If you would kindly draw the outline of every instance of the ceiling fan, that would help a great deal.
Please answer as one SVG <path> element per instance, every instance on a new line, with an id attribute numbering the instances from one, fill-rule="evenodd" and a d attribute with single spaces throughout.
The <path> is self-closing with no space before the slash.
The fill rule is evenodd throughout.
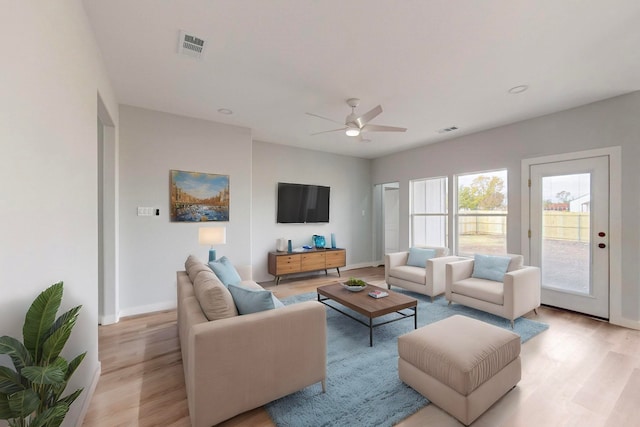
<path id="1" fill-rule="evenodd" d="M 361 133 L 368 132 L 405 132 L 407 128 L 370 124 L 368 123 L 383 112 L 382 107 L 379 105 L 361 116 L 357 116 L 354 109 L 359 105 L 360 100 L 356 98 L 350 98 L 345 102 L 351 107 L 352 111 L 345 119 L 344 124 L 335 120 L 311 113 L 305 114 L 316 117 L 342 125 L 344 127 L 310 134 L 313 135 L 341 131 L 345 131 L 347 136 L 358 137 L 362 140 Z"/>

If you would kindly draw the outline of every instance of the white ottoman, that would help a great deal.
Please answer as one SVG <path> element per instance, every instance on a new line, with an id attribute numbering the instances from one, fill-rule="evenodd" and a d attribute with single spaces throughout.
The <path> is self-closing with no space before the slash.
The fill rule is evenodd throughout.
<path id="1" fill-rule="evenodd" d="M 464 316 L 456 315 L 423 327 L 399 337 L 398 342 L 399 361 L 398 366 L 400 379 L 438 406 L 466 425 L 470 424 L 517 384 L 521 378 L 520 337 L 513 332 Z"/>

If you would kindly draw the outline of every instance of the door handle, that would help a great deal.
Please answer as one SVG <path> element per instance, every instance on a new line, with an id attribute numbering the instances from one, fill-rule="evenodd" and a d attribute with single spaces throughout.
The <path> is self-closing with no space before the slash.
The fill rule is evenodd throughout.
<path id="1" fill-rule="evenodd" d="M 606 248 L 606 244 L 602 243 L 599 243 L 598 246 L 600 248 Z"/>

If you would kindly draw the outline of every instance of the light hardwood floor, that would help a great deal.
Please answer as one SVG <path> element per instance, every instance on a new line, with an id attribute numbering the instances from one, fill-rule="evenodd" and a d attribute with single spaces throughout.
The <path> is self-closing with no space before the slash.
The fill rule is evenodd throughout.
<path id="1" fill-rule="evenodd" d="M 522 382 L 473 423 L 473 427 L 562 426 L 599 426 L 614 427 L 640 425 L 637 414 L 640 391 L 640 332 L 614 326 L 573 313 L 542 307 L 537 315 L 528 316 L 549 324 L 551 328 L 522 345 Z M 172 310 L 122 319 L 118 324 L 99 327 L 99 354 L 102 365 L 102 374 L 84 423 L 88 427 L 143 426 L 190 426 L 176 323 L 176 312 Z M 313 291 L 319 286 L 336 281 L 336 275 L 283 280 L 276 288 L 271 281 L 263 284 L 280 298 Z M 428 405 L 399 424 L 404 427 L 423 426 L 462 426 L 457 421 L 433 405 Z M 265 409 L 258 408 L 227 421 L 221 426 L 274 426 Z M 383 267 L 345 271 L 342 276 L 355 276 L 375 284 L 384 284 Z"/>

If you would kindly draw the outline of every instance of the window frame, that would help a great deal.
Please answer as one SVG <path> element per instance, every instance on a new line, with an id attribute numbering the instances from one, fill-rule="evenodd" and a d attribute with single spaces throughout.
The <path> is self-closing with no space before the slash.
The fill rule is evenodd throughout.
<path id="1" fill-rule="evenodd" d="M 445 175 L 442 176 L 419 178 L 409 180 L 409 241 L 410 247 L 414 246 L 416 241 L 414 233 L 415 224 L 414 223 L 415 218 L 441 217 L 445 219 L 444 236 L 444 241 L 439 246 L 449 247 L 448 242 L 450 238 L 450 227 L 451 219 L 449 216 L 449 199 L 451 196 L 449 189 L 449 177 Z M 418 213 L 414 212 L 415 202 L 414 187 L 414 183 L 429 181 L 437 181 L 435 180 L 441 181 L 444 185 L 444 198 L 441 204 L 444 208 L 444 212 L 435 213 L 433 212 L 422 212 Z"/>

